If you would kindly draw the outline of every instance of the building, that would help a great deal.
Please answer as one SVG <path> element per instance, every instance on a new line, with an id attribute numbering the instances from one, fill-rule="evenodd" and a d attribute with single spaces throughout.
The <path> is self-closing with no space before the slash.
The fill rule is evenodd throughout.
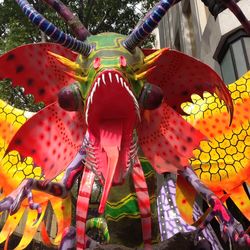
<path id="1" fill-rule="evenodd" d="M 160 24 L 157 34 L 157 47 L 167 47 L 174 48 L 199 59 L 212 67 L 215 71 L 221 75 L 226 83 L 230 83 L 236 80 L 248 70 L 250 69 L 250 39 L 241 27 L 240 23 L 230 10 L 226 9 L 219 14 L 216 19 L 210 13 L 208 9 L 201 0 L 184 0 L 170 9 Z M 240 0 L 238 4 L 250 21 L 250 5 L 249 0 Z"/>

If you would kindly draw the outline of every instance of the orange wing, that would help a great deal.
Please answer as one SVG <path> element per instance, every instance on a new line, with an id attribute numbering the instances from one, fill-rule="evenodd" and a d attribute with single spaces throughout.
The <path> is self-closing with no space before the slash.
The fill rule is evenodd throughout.
<path id="1" fill-rule="evenodd" d="M 208 93 L 204 94 L 203 99 L 197 95 L 192 97 L 193 103 L 186 103 L 182 105 L 183 110 L 189 115 L 186 119 L 189 123 L 209 138 L 209 141 L 202 141 L 199 149 L 194 150 L 194 156 L 190 161 L 193 168 L 196 173 L 205 184 L 219 196 L 224 192 L 228 193 L 245 216 L 250 220 L 250 201 L 246 194 L 242 185 L 245 183 L 250 183 L 250 113 L 250 71 L 234 83 L 230 84 L 228 87 L 231 93 L 234 105 L 234 116 L 231 126 L 228 125 L 229 115 L 225 105 L 219 101 L 218 97 L 212 95 Z"/>
<path id="2" fill-rule="evenodd" d="M 19 184 L 26 178 L 30 178 L 41 179 L 41 168 L 33 165 L 33 161 L 32 158 L 25 158 L 23 161 L 17 151 L 11 151 L 6 155 L 6 150 L 11 140 L 20 128 L 28 119 L 34 115 L 33 113 L 14 108 L 0 99 L 0 181 L 0 187 L 3 190 L 1 200 L 18 187 Z M 41 204 L 43 213 L 39 221 L 33 227 L 33 222 L 36 220 L 37 212 L 29 209 L 27 200 L 24 201 L 16 214 L 8 217 L 0 233 L 0 243 L 5 241 L 8 242 L 9 237 L 17 227 L 23 216 L 26 210 L 28 214 L 27 215 L 26 225 L 24 229 L 22 237 L 16 249 L 25 249 L 31 241 L 36 233 L 40 224 L 43 219 L 49 200 L 51 204 L 57 221 L 58 232 L 53 244 L 58 245 L 61 238 L 63 229 L 71 224 L 71 203 L 70 198 L 64 200 L 39 192 L 33 192 L 34 201 Z M 57 180 L 61 180 L 59 176 Z"/>

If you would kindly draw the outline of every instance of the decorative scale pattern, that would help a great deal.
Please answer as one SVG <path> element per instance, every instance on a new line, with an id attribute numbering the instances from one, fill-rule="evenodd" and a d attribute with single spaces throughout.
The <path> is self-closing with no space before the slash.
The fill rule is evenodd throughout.
<path id="1" fill-rule="evenodd" d="M 223 195 L 224 191 L 228 193 L 245 216 L 250 220 L 250 201 L 241 185 L 245 182 L 250 184 L 250 161 L 249 157 L 250 149 L 250 128 L 249 124 L 250 116 L 250 71 L 241 78 L 228 86 L 234 103 L 234 116 L 231 126 L 228 125 L 230 119 L 225 107 L 224 103 L 220 103 L 217 97 L 207 93 L 204 94 L 203 99 L 198 96 L 192 96 L 193 103 L 187 103 L 183 104 L 183 110 L 191 116 L 185 118 L 192 125 L 208 137 L 209 141 L 202 141 L 199 149 L 194 150 L 194 157 L 189 161 L 196 173 L 205 184 L 219 196 Z"/>
<path id="2" fill-rule="evenodd" d="M 67 112 L 59 107 L 57 103 L 54 103 L 44 108 L 35 115 L 26 123 L 22 127 L 14 137 L 9 146 L 7 151 L 16 150 L 23 153 L 20 155 L 24 158 L 30 156 L 34 159 L 35 164 L 42 167 L 44 176 L 49 180 L 53 179 L 65 169 L 79 150 L 82 143 L 85 130 L 84 119 L 79 112 Z"/>
<path id="3" fill-rule="evenodd" d="M 64 73 L 68 69 L 59 63 L 55 58 L 48 53 L 48 51 L 64 56 L 73 61 L 77 58 L 77 54 L 57 44 L 49 43 L 42 43 L 38 44 L 33 44 L 21 46 L 6 53 L 0 57 L 0 79 L 10 78 L 14 86 L 20 85 L 25 88 L 25 93 L 34 95 L 36 102 L 42 101 L 46 104 L 49 104 L 57 100 L 57 93 L 61 88 L 74 82 L 73 78 Z"/>
<path id="4" fill-rule="evenodd" d="M 6 154 L 6 150 L 10 141 L 27 120 L 34 116 L 34 113 L 25 111 L 15 108 L 0 100 L 0 178 L 1 180 L 0 187 L 2 191 L 2 199 L 15 190 L 22 181 L 26 178 L 43 179 L 41 176 L 42 172 L 41 167 L 34 166 L 32 158 L 28 157 L 22 160 L 21 157 L 17 151 L 11 151 Z M 16 249 L 25 249 L 31 241 L 39 226 L 43 219 L 49 200 L 51 204 L 57 220 L 58 231 L 55 240 L 51 243 L 58 245 L 62 236 L 63 229 L 69 226 L 71 221 L 71 202 L 69 198 L 63 200 L 59 198 L 51 196 L 41 192 L 33 191 L 34 201 L 41 204 L 42 214 L 39 221 L 33 227 L 33 223 L 36 219 L 37 215 L 37 211 L 28 209 L 28 200 L 23 201 L 20 208 L 17 213 L 8 217 L 0 233 L 0 243 L 5 241 L 8 242 L 8 239 L 15 229 L 23 216 L 26 208 L 28 212 L 26 225 L 21 240 Z M 60 181 L 60 176 L 56 181 Z"/>

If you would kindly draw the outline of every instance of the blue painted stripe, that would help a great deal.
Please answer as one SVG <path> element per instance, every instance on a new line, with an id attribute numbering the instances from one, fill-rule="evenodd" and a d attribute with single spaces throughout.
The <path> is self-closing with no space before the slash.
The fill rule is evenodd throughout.
<path id="1" fill-rule="evenodd" d="M 124 46 L 129 49 L 132 50 L 141 42 L 147 38 L 150 33 L 154 30 L 166 12 L 171 6 L 174 2 L 174 0 L 163 0 L 159 2 L 147 16 L 143 22 L 132 32 L 124 42 Z"/>
<path id="2" fill-rule="evenodd" d="M 76 52 L 84 52 L 85 56 L 89 54 L 90 53 L 92 49 L 91 45 L 85 43 L 74 38 L 60 30 L 53 24 L 46 19 L 40 14 L 25 0 L 16 0 L 16 1 L 24 13 L 31 21 L 33 23 L 39 27 L 44 33 L 52 38 L 56 42 L 64 45 L 65 43 L 65 47 L 69 48 L 73 48 Z"/>

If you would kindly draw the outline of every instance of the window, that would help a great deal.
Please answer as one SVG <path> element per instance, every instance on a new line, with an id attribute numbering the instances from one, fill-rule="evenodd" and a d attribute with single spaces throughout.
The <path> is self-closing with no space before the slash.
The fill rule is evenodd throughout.
<path id="1" fill-rule="evenodd" d="M 229 83 L 233 82 L 239 78 L 250 69 L 250 37 L 246 37 L 246 36 L 242 30 L 239 31 L 235 33 L 227 39 L 221 51 L 218 56 L 218 60 L 220 64 L 221 68 L 222 76 L 225 82 Z"/>

